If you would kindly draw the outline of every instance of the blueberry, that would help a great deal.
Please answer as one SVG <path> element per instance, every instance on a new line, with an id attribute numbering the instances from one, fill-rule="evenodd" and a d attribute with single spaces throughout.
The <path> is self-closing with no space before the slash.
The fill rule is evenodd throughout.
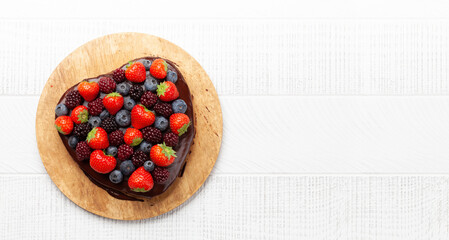
<path id="1" fill-rule="evenodd" d="M 144 65 L 144 66 L 147 71 L 149 70 L 152 63 L 152 61 L 150 60 L 145 59 L 141 59 L 137 61 L 140 62 Z"/>
<path id="2" fill-rule="evenodd" d="M 147 77 L 144 83 L 144 86 L 147 91 L 152 91 L 152 92 L 156 91 L 158 83 L 156 79 L 151 76 L 146 75 L 148 76 Z"/>
<path id="3" fill-rule="evenodd" d="M 144 166 L 144 169 L 149 172 L 153 171 L 155 167 L 154 163 L 151 161 L 146 161 L 143 166 Z"/>
<path id="4" fill-rule="evenodd" d="M 120 170 L 122 174 L 123 172 L 123 175 L 127 176 L 131 175 L 134 171 L 135 170 L 135 166 L 133 164 L 131 160 L 125 160 L 127 161 L 123 161 L 120 165 Z"/>
<path id="5" fill-rule="evenodd" d="M 129 92 L 130 88 L 130 86 L 127 82 L 123 82 L 118 84 L 117 84 L 116 88 L 116 92 L 120 93 L 123 96 L 127 96 Z"/>
<path id="6" fill-rule="evenodd" d="M 109 111 L 105 110 L 103 110 L 100 114 L 99 116 L 101 120 L 105 119 L 105 118 L 109 117 L 110 113 L 109 115 Z"/>
<path id="7" fill-rule="evenodd" d="M 176 83 L 178 79 L 177 73 L 173 71 L 169 70 L 167 71 L 166 80 L 171 82 L 173 83 Z"/>
<path id="8" fill-rule="evenodd" d="M 106 150 L 106 155 L 115 156 L 116 156 L 116 155 L 118 151 L 117 147 L 113 146 L 109 146 Z"/>
<path id="9" fill-rule="evenodd" d="M 143 141 L 139 146 L 139 150 L 140 150 L 145 153 L 149 153 L 151 149 L 152 145 L 149 143 L 145 141 Z"/>
<path id="10" fill-rule="evenodd" d="M 167 126 L 168 128 L 169 121 L 165 118 L 162 116 L 156 116 L 154 124 L 154 127 L 162 131 L 166 130 Z"/>
<path id="11" fill-rule="evenodd" d="M 68 113 L 68 109 L 65 104 L 60 103 L 60 104 L 57 105 L 55 110 L 55 114 L 58 116 L 60 116 L 67 115 Z"/>
<path id="12" fill-rule="evenodd" d="M 101 122 L 101 118 L 97 116 L 92 116 L 88 121 L 92 127 L 99 127 Z"/>
<path id="13" fill-rule="evenodd" d="M 184 100 L 180 99 L 176 99 L 178 100 L 173 101 L 172 105 L 172 109 L 174 113 L 185 113 L 187 109 L 187 106 Z"/>
<path id="14" fill-rule="evenodd" d="M 136 103 L 133 99 L 129 97 L 125 97 L 124 100 L 124 108 L 130 111 L 132 110 L 132 109 L 136 104 Z"/>
<path id="15" fill-rule="evenodd" d="M 72 148 L 76 148 L 76 146 L 78 142 L 78 140 L 76 136 L 73 136 L 69 137 L 68 141 L 68 145 Z"/>
<path id="16" fill-rule="evenodd" d="M 123 174 L 119 170 L 115 170 L 110 173 L 109 178 L 111 182 L 117 184 L 121 182 L 122 182 L 123 178 Z"/>
<path id="17" fill-rule="evenodd" d="M 122 109 L 116 114 L 115 119 L 116 123 L 121 127 L 126 127 L 130 125 L 131 121 L 131 115 L 129 111 Z"/>

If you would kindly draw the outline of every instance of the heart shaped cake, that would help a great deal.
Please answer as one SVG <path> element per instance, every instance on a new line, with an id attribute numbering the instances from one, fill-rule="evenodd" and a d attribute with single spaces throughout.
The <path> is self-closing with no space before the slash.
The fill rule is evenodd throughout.
<path id="1" fill-rule="evenodd" d="M 182 176 L 186 158 L 189 153 L 195 135 L 192 100 L 188 86 L 173 62 L 161 58 L 145 57 L 133 60 L 109 73 L 84 80 L 67 90 L 60 99 L 55 110 L 55 126 L 68 152 L 90 180 L 116 198 L 126 200 L 141 200 L 153 197 L 165 192 L 178 176 Z"/>

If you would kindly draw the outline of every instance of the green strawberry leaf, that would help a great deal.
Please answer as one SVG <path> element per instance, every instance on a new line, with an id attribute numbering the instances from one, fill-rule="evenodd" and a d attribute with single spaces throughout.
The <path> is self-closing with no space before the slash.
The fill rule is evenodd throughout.
<path id="1" fill-rule="evenodd" d="M 59 126 L 55 124 L 55 126 L 58 132 L 65 135 L 65 132 L 63 132 L 61 126 Z"/>
<path id="2" fill-rule="evenodd" d="M 187 132 L 188 128 L 191 124 L 190 120 L 188 123 L 183 125 L 179 130 L 178 128 L 178 135 L 180 136 Z"/>
<path id="3" fill-rule="evenodd" d="M 157 144 L 162 148 L 162 153 L 168 158 L 166 159 L 170 159 L 173 155 L 173 157 L 177 157 L 176 155 L 176 151 L 173 150 L 172 147 L 166 146 L 165 142 L 161 144 Z"/>
<path id="4" fill-rule="evenodd" d="M 163 63 L 165 72 L 167 72 L 168 66 L 167 68 L 167 64 L 165 60 L 163 60 Z"/>
<path id="5" fill-rule="evenodd" d="M 130 190 L 133 190 L 131 191 L 140 192 L 145 192 L 149 191 L 144 189 L 144 188 L 135 188 Z"/>
<path id="6" fill-rule="evenodd" d="M 164 82 L 163 82 L 157 86 L 157 94 L 160 98 L 161 95 L 164 95 L 169 86 L 169 85 Z"/>
<path id="7" fill-rule="evenodd" d="M 97 128 L 96 127 L 94 128 L 89 132 L 87 137 L 86 140 L 88 142 L 94 138 L 95 138 L 96 132 L 97 132 Z"/>
<path id="8" fill-rule="evenodd" d="M 121 94 L 117 92 L 113 92 L 108 94 L 104 97 L 109 97 L 107 98 L 112 97 L 121 97 Z"/>
<path id="9" fill-rule="evenodd" d="M 134 138 L 131 144 L 129 145 L 131 146 L 135 146 L 139 145 L 142 141 L 144 139 L 140 138 Z"/>
<path id="10" fill-rule="evenodd" d="M 124 67 L 128 68 L 134 63 L 131 61 L 129 61 L 127 65 Z"/>
<path id="11" fill-rule="evenodd" d="M 84 110 L 80 112 L 78 116 L 78 121 L 82 123 L 84 123 L 88 121 L 88 110 Z"/>

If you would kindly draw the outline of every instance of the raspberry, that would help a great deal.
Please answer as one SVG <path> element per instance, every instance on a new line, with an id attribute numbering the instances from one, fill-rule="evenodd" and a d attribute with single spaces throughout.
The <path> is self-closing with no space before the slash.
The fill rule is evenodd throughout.
<path id="1" fill-rule="evenodd" d="M 120 130 L 115 130 L 109 134 L 109 142 L 111 146 L 118 146 L 122 144 L 124 144 L 124 135 L 122 131 Z"/>
<path id="2" fill-rule="evenodd" d="M 110 133 L 118 129 L 118 127 L 113 116 L 111 116 L 101 121 L 100 127 L 104 129 L 107 133 Z"/>
<path id="3" fill-rule="evenodd" d="M 167 169 L 160 167 L 155 167 L 155 168 L 152 173 L 154 181 L 157 183 L 161 184 L 165 182 L 168 179 L 169 175 L 169 171 Z"/>
<path id="4" fill-rule="evenodd" d="M 99 87 L 100 87 L 100 91 L 106 93 L 110 93 L 114 91 L 115 91 L 116 87 L 116 83 L 110 78 L 106 77 L 101 77 L 98 83 Z"/>
<path id="5" fill-rule="evenodd" d="M 133 153 L 133 148 L 131 146 L 124 144 L 123 144 L 118 147 L 117 157 L 118 159 L 123 161 L 129 158 Z"/>
<path id="6" fill-rule="evenodd" d="M 81 142 L 79 142 L 76 147 L 76 153 L 77 159 L 78 161 L 82 161 L 90 158 L 91 150 L 87 143 L 88 142 L 83 141 Z"/>
<path id="7" fill-rule="evenodd" d="M 115 70 L 114 70 L 112 78 L 116 83 L 120 83 L 124 81 L 125 79 L 125 70 L 124 70 L 120 68 L 119 68 Z"/>
<path id="8" fill-rule="evenodd" d="M 100 98 L 98 98 L 88 103 L 88 108 L 89 114 L 93 116 L 97 116 L 100 115 L 103 110 L 104 106 L 103 104 L 103 100 Z"/>
<path id="9" fill-rule="evenodd" d="M 170 115 L 174 114 L 172 109 L 171 104 L 162 102 L 158 102 L 154 107 L 154 111 L 158 114 L 163 116 L 168 119 L 169 119 Z"/>
<path id="10" fill-rule="evenodd" d="M 129 94 L 131 98 L 137 102 L 138 101 L 139 101 L 144 92 L 143 88 L 141 87 L 143 86 L 137 85 L 132 85 L 129 91 Z"/>
<path id="11" fill-rule="evenodd" d="M 171 132 L 164 134 L 163 140 L 167 146 L 174 147 L 178 144 L 179 136 Z"/>
<path id="12" fill-rule="evenodd" d="M 71 90 L 66 96 L 65 105 L 70 109 L 72 109 L 79 105 L 81 105 L 83 100 L 80 94 L 77 90 Z"/>
<path id="13" fill-rule="evenodd" d="M 146 107 L 149 108 L 153 107 L 154 103 L 155 105 L 157 101 L 158 100 L 157 95 L 149 91 L 148 91 L 144 93 L 140 99 L 141 103 Z"/>
<path id="14" fill-rule="evenodd" d="M 143 137 L 146 141 L 154 144 L 161 143 L 162 139 L 162 134 L 160 130 L 156 128 L 152 127 L 146 127 L 141 130 Z"/>
<path id="15" fill-rule="evenodd" d="M 132 156 L 132 161 L 133 165 L 137 168 L 143 166 L 144 163 L 149 160 L 149 156 L 142 151 L 138 150 L 137 151 L 136 150 Z"/>
<path id="16" fill-rule="evenodd" d="M 82 123 L 80 124 L 75 126 L 73 132 L 76 137 L 78 137 L 79 140 L 85 140 L 88 134 L 91 130 L 92 129 L 90 124 L 88 123 Z"/>

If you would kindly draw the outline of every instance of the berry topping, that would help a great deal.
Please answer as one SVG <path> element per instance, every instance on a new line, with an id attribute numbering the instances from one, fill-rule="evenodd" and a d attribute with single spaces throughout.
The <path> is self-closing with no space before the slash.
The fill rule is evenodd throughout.
<path id="1" fill-rule="evenodd" d="M 161 184 L 165 182 L 168 179 L 169 175 L 169 171 L 167 169 L 160 167 L 155 167 L 153 172 L 152 174 L 156 183 Z"/>
<path id="2" fill-rule="evenodd" d="M 182 113 L 176 113 L 170 116 L 170 127 L 173 133 L 177 134 L 180 136 L 187 132 L 188 128 L 191 124 L 190 120 L 188 116 Z"/>
<path id="3" fill-rule="evenodd" d="M 146 75 L 145 66 L 140 62 L 134 62 L 126 69 L 125 74 L 126 77 L 129 81 L 139 83 L 145 81 Z"/>
<path id="4" fill-rule="evenodd" d="M 101 114 L 103 110 L 104 106 L 103 104 L 103 100 L 100 98 L 95 99 L 95 100 L 88 103 L 88 108 L 89 114 L 93 116 L 97 116 Z"/>
<path id="5" fill-rule="evenodd" d="M 101 92 L 106 93 L 106 94 L 111 93 L 116 89 L 116 85 L 115 81 L 108 77 L 101 77 L 98 82 L 99 88 Z"/>
<path id="6" fill-rule="evenodd" d="M 129 91 L 129 94 L 132 99 L 136 101 L 139 101 L 144 92 L 144 91 L 141 85 L 135 85 L 131 86 L 131 87 Z"/>
<path id="7" fill-rule="evenodd" d="M 100 127 L 104 129 L 107 133 L 110 133 L 118 129 L 118 127 L 115 121 L 114 115 L 109 117 L 101 121 Z"/>
<path id="8" fill-rule="evenodd" d="M 153 171 L 155 167 L 154 163 L 151 161 L 146 161 L 143 165 L 145 170 L 149 172 Z"/>
<path id="9" fill-rule="evenodd" d="M 125 143 L 131 146 L 135 146 L 139 145 L 142 141 L 142 133 L 138 129 L 132 128 L 128 128 L 125 133 L 124 135 L 124 139 Z"/>
<path id="10" fill-rule="evenodd" d="M 122 107 L 124 103 L 124 99 L 123 98 L 119 93 L 115 92 L 111 93 L 110 93 L 103 98 L 103 103 L 104 107 L 108 110 L 111 115 L 115 115 Z"/>
<path id="11" fill-rule="evenodd" d="M 179 139 L 178 135 L 175 134 L 171 132 L 164 134 L 163 140 L 166 145 L 171 147 L 175 147 L 178 143 Z"/>
<path id="12" fill-rule="evenodd" d="M 115 119 L 116 123 L 121 127 L 126 127 L 130 125 L 131 123 L 131 113 L 127 110 L 123 110 L 125 109 L 121 110 L 116 114 Z"/>
<path id="13" fill-rule="evenodd" d="M 171 105 L 169 103 L 159 102 L 154 106 L 154 111 L 158 114 L 164 116 L 165 118 L 169 118 L 173 113 Z"/>
<path id="14" fill-rule="evenodd" d="M 175 99 L 177 100 L 173 101 L 172 105 L 172 109 L 174 113 L 185 113 L 187 109 L 187 106 L 184 100 L 180 99 Z"/>
<path id="15" fill-rule="evenodd" d="M 179 93 L 174 83 L 173 83 L 169 81 L 165 81 L 158 85 L 157 92 L 158 97 L 163 101 L 170 102 L 168 101 L 172 101 L 178 98 L 179 97 Z"/>
<path id="16" fill-rule="evenodd" d="M 105 174 L 111 172 L 116 166 L 116 159 L 112 156 L 105 155 L 103 151 L 101 150 L 96 150 L 91 153 L 90 158 L 90 165 L 92 169 L 99 173 Z"/>
<path id="17" fill-rule="evenodd" d="M 154 106 L 158 100 L 158 99 L 157 95 L 149 91 L 146 91 L 142 96 L 140 100 L 143 105 L 148 108 L 150 108 Z"/>
<path id="18" fill-rule="evenodd" d="M 124 70 L 120 68 L 117 69 L 113 71 L 113 77 L 112 75 L 113 80 L 117 83 L 120 83 L 124 81 L 125 79 L 125 70 Z"/>
<path id="19" fill-rule="evenodd" d="M 166 78 L 166 80 L 172 82 L 172 83 L 176 83 L 178 79 L 177 73 L 173 71 L 169 70 L 168 70 Z"/>
<path id="20" fill-rule="evenodd" d="M 103 110 L 100 114 L 99 116 L 101 120 L 102 118 L 102 120 L 110 116 L 109 112 L 107 110 Z"/>
<path id="21" fill-rule="evenodd" d="M 55 110 L 55 114 L 58 116 L 63 116 L 68 114 L 68 109 L 66 105 L 61 103 L 57 105 Z"/>
<path id="22" fill-rule="evenodd" d="M 122 172 L 119 171 L 119 170 L 115 170 L 113 171 L 109 174 L 109 178 L 111 182 L 117 184 L 123 181 L 123 176 Z"/>
<path id="23" fill-rule="evenodd" d="M 90 82 L 84 81 L 78 85 L 78 90 L 80 94 L 85 100 L 90 102 L 96 98 L 100 90 L 98 83 L 94 82 Z"/>
<path id="24" fill-rule="evenodd" d="M 77 143 L 78 145 L 78 140 L 76 136 L 70 136 L 68 140 L 68 145 L 72 148 L 76 148 Z"/>
<path id="25" fill-rule="evenodd" d="M 117 150 L 118 151 L 117 147 L 113 146 L 109 146 L 106 150 L 106 155 L 114 156 L 114 158 L 117 154 Z"/>
<path id="26" fill-rule="evenodd" d="M 81 123 L 83 124 L 76 125 L 74 128 L 73 132 L 74 136 L 78 137 L 79 140 L 85 140 L 88 134 L 92 129 L 91 125 L 88 123 Z"/>
<path id="27" fill-rule="evenodd" d="M 165 117 L 161 116 L 157 116 L 154 123 L 154 127 L 162 131 L 165 131 L 167 128 L 169 124 L 168 120 Z"/>
<path id="28" fill-rule="evenodd" d="M 172 147 L 167 146 L 163 143 L 164 144 L 158 144 L 153 146 L 150 152 L 150 157 L 153 162 L 158 166 L 162 166 L 165 167 L 171 165 L 174 161 L 176 157 L 176 153 L 172 148 Z"/>
<path id="29" fill-rule="evenodd" d="M 154 113 L 141 104 L 138 104 L 132 109 L 131 114 L 131 124 L 134 128 L 141 129 L 154 123 L 155 119 L 155 117 Z"/>
<path id="30" fill-rule="evenodd" d="M 111 146 L 119 146 L 124 143 L 124 133 L 120 130 L 115 130 L 109 134 L 109 142 Z"/>
<path id="31" fill-rule="evenodd" d="M 101 123 L 101 121 L 102 121 L 100 117 L 96 116 L 92 116 L 92 118 L 91 116 L 88 122 L 92 127 L 99 127 Z"/>
<path id="32" fill-rule="evenodd" d="M 140 145 L 139 146 L 139 150 L 145 153 L 149 153 L 151 149 L 152 145 L 146 141 L 142 141 Z"/>
<path id="33" fill-rule="evenodd" d="M 81 96 L 77 90 L 71 90 L 66 96 L 65 105 L 70 109 L 72 109 L 79 105 L 81 105 L 83 100 Z"/>
<path id="34" fill-rule="evenodd" d="M 153 179 L 150 173 L 145 170 L 144 167 L 139 167 L 141 168 L 136 169 L 131 175 L 128 180 L 128 185 L 132 191 L 139 192 L 146 192 L 150 191 L 153 187 L 154 186 Z"/>
<path id="35" fill-rule="evenodd" d="M 149 70 L 152 63 L 152 61 L 147 59 L 142 59 L 137 61 L 140 62 L 144 65 L 146 71 L 147 71 Z"/>
<path id="36" fill-rule="evenodd" d="M 131 160 L 125 160 L 127 161 L 123 161 L 120 165 L 120 171 L 124 174 L 122 175 L 128 176 L 132 174 L 133 171 L 134 173 L 135 167 L 132 162 Z"/>
<path id="37" fill-rule="evenodd" d="M 95 127 L 88 133 L 87 140 L 88 145 L 93 149 L 104 149 L 108 147 L 109 145 L 109 143 L 106 131 L 103 128 L 99 127 Z"/>
<path id="38" fill-rule="evenodd" d="M 129 97 L 125 97 L 124 100 L 124 108 L 129 111 L 131 111 L 136 104 L 136 103 L 132 98 L 128 96 Z"/>
<path id="39" fill-rule="evenodd" d="M 124 160 L 128 159 L 133 153 L 133 148 L 131 146 L 124 144 L 123 144 L 118 147 L 118 151 L 117 155 L 118 159 L 123 161 Z"/>
<path id="40" fill-rule="evenodd" d="M 121 94 L 123 96 L 127 96 L 129 92 L 131 85 L 126 82 L 122 82 L 124 83 L 117 84 L 116 91 L 117 92 Z"/>
<path id="41" fill-rule="evenodd" d="M 146 127 L 142 129 L 143 138 L 148 142 L 154 144 L 161 143 L 162 141 L 162 134 L 160 130 L 156 128 L 150 127 Z"/>
<path id="42" fill-rule="evenodd" d="M 148 155 L 143 152 L 139 150 L 136 150 L 132 156 L 132 162 L 136 168 L 142 166 L 143 166 L 144 163 L 149 160 L 149 159 Z"/>
<path id="43" fill-rule="evenodd" d="M 59 133 L 64 134 L 62 135 L 67 135 L 71 133 L 74 127 L 74 126 L 73 122 L 69 116 L 59 116 L 55 121 L 55 126 Z"/>
<path id="44" fill-rule="evenodd" d="M 71 118 L 73 122 L 77 124 L 84 123 L 88 121 L 88 111 L 87 107 L 86 107 L 82 105 L 75 107 L 71 113 Z"/>
<path id="45" fill-rule="evenodd" d="M 144 86 L 147 91 L 150 91 L 155 92 L 157 89 L 158 81 L 156 79 L 149 75 L 148 77 L 147 75 L 147 78 L 144 83 Z"/>
<path id="46" fill-rule="evenodd" d="M 161 59 L 155 59 L 151 65 L 150 70 L 151 75 L 157 79 L 163 79 L 166 77 L 167 73 L 167 64 L 165 60 Z"/>
<path id="47" fill-rule="evenodd" d="M 76 153 L 77 159 L 78 161 L 82 161 L 88 159 L 89 159 L 91 153 L 91 149 L 88 145 L 87 142 L 83 141 L 81 142 L 79 142 L 76 147 Z"/>

